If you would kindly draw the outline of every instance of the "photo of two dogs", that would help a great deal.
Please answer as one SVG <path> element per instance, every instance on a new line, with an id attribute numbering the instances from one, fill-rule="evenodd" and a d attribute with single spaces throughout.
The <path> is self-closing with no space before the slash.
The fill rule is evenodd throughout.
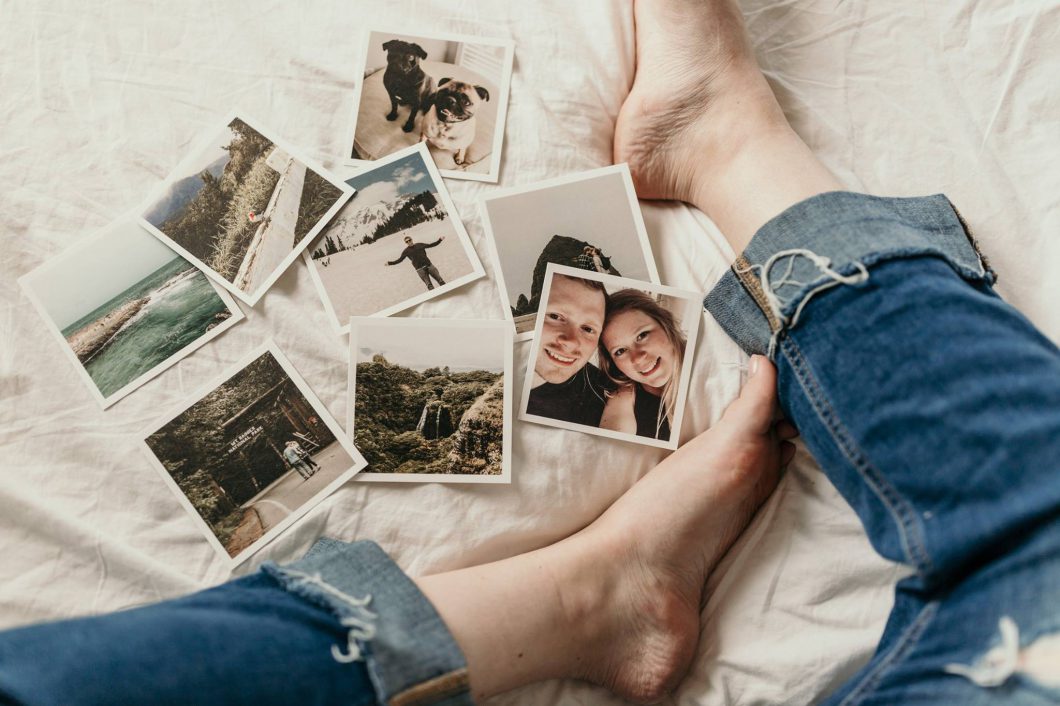
<path id="1" fill-rule="evenodd" d="M 417 114 L 423 112 L 419 140 L 437 149 L 452 153 L 455 164 L 459 167 L 467 165 L 467 149 L 474 141 L 477 127 L 475 115 L 481 103 L 490 100 L 490 93 L 485 87 L 447 77 L 434 78 L 422 69 L 420 62 L 428 58 L 428 54 L 419 44 L 395 39 L 391 39 L 382 45 L 387 55 L 387 66 L 383 75 L 383 83 L 390 101 L 390 112 L 384 117 L 392 122 L 399 118 L 399 107 L 408 106 L 409 113 L 401 129 L 407 133 L 414 131 Z"/>

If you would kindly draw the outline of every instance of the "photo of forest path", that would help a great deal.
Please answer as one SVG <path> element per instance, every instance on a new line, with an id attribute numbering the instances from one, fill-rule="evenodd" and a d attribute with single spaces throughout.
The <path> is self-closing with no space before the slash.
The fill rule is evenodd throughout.
<path id="1" fill-rule="evenodd" d="M 146 439 L 148 446 L 231 557 L 236 555 L 354 466 L 352 459 L 271 352 L 267 351 Z"/>
<path id="2" fill-rule="evenodd" d="M 355 443 L 368 462 L 367 473 L 498 475 L 502 472 L 504 389 L 503 372 L 484 370 L 453 371 L 448 367 L 433 367 L 417 370 L 389 362 L 384 355 L 374 354 L 370 360 L 358 363 L 356 368 Z"/>
<path id="3" fill-rule="evenodd" d="M 309 233 L 342 195 L 341 190 L 276 146 L 267 138 L 238 118 L 230 123 L 219 141 L 196 159 L 196 169 L 190 174 L 173 182 L 166 193 L 144 214 L 144 218 L 175 242 L 242 291 L 255 293 L 303 238 Z"/>
<path id="4" fill-rule="evenodd" d="M 428 290 L 408 259 L 390 268 L 387 263 L 398 259 L 405 247 L 404 238 L 411 237 L 415 243 L 436 244 L 425 252 L 447 284 L 472 273 L 475 269 L 464 249 L 460 236 L 442 202 L 421 154 L 413 154 L 373 169 L 346 182 L 358 190 L 311 246 L 311 254 L 318 276 L 339 322 L 344 326 L 350 317 L 376 314 L 422 294 Z"/>

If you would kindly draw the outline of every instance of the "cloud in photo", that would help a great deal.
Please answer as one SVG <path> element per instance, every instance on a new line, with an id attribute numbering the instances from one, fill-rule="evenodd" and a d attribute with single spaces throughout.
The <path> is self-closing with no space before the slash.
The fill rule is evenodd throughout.
<path id="1" fill-rule="evenodd" d="M 417 153 L 374 169 L 347 180 L 346 183 L 355 188 L 357 192 L 352 203 L 356 206 L 364 207 L 377 203 L 396 200 L 401 195 L 419 193 L 426 190 L 436 192 L 436 188 L 432 184 L 425 164 L 421 156 Z"/>

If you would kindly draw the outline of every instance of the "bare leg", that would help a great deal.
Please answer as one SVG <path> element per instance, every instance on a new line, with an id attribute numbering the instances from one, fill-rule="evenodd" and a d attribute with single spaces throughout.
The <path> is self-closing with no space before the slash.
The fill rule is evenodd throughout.
<path id="1" fill-rule="evenodd" d="M 614 145 L 615 162 L 629 162 L 639 197 L 647 199 L 673 199 L 691 203 L 711 217 L 736 251 L 740 253 L 760 226 L 788 207 L 815 194 L 843 188 L 789 126 L 752 53 L 739 8 L 733 0 L 635 0 L 637 67 L 633 88 L 618 116 Z"/>
<path id="2" fill-rule="evenodd" d="M 757 371 L 715 428 L 693 439 L 651 471 L 589 527 L 555 545 L 495 563 L 417 579 L 417 583 L 441 614 L 467 657 L 473 695 L 480 699 L 539 679 L 578 678 L 604 685 L 629 700 L 653 702 L 675 687 L 690 665 L 699 639 L 699 616 L 707 576 L 776 484 L 779 468 L 794 454 L 794 446 L 782 441 L 796 434 L 786 421 L 775 426 L 775 371 L 767 359 L 756 357 Z"/>

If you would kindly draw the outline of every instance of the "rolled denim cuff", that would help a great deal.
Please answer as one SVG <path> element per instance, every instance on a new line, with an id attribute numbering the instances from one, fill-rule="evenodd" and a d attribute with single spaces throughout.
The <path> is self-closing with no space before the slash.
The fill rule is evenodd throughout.
<path id="1" fill-rule="evenodd" d="M 389 706 L 468 706 L 472 704 L 465 658 L 436 610 L 411 580 L 376 543 L 369 541 L 351 543 L 325 538 L 319 540 L 302 559 L 286 566 L 267 562 L 260 568 L 287 590 L 331 611 L 348 631 L 347 643 L 332 646 L 332 656 L 339 662 L 364 661 L 380 702 Z"/>
<path id="2" fill-rule="evenodd" d="M 789 328 L 797 324 L 803 308 L 812 296 L 830 287 L 842 285 L 859 286 L 870 280 L 869 267 L 894 258 L 929 256 L 942 258 L 963 278 L 991 283 L 996 279 L 959 214 L 943 194 L 912 198 L 883 198 L 848 192 L 827 192 L 795 204 L 762 226 L 730 269 L 704 299 L 704 306 L 746 353 L 774 356 L 777 340 Z"/>

